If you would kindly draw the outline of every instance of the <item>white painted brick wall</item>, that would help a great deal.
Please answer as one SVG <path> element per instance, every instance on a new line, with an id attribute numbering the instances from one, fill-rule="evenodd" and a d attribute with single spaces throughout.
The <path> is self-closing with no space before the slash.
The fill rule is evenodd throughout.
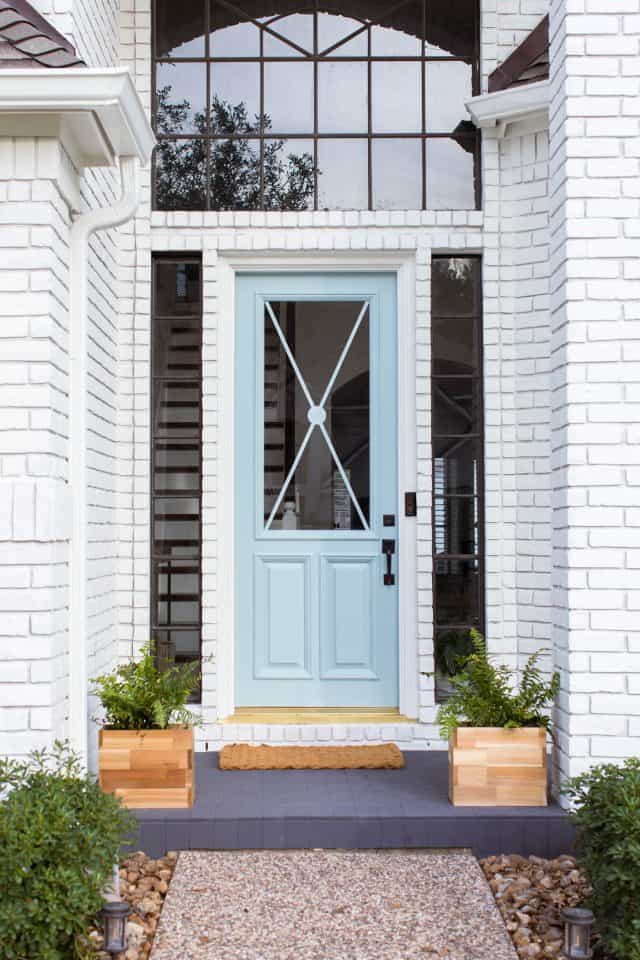
<path id="1" fill-rule="evenodd" d="M 0 139 L 0 512 L 0 753 L 23 754 L 65 732 L 68 663 L 66 621 L 70 511 L 67 493 L 68 349 L 68 257 L 69 214 L 54 179 L 59 166 L 56 145 L 50 140 Z"/>
<path id="2" fill-rule="evenodd" d="M 640 334 L 640 291 L 637 268 L 640 202 L 640 3 L 636 0 L 554 0 L 551 7 L 552 64 L 551 165 L 553 566 L 553 628 L 557 661 L 562 673 L 562 696 L 559 712 L 559 775 L 575 775 L 596 760 L 615 759 L 640 752 L 640 662 L 640 578 L 640 532 L 636 526 L 640 497 L 637 461 Z"/>
<path id="3" fill-rule="evenodd" d="M 481 48 L 483 88 L 486 92 L 487 76 L 518 46 L 549 11 L 550 0 L 480 0 L 482 23 Z"/>
<path id="4" fill-rule="evenodd" d="M 550 378 L 548 187 L 548 133 L 544 131 L 506 138 L 500 145 L 501 309 L 511 315 L 510 344 L 503 343 L 502 381 L 497 403 L 506 419 L 507 407 L 512 420 L 509 437 L 505 437 L 504 454 L 509 463 L 509 474 L 505 477 L 502 532 L 513 542 L 514 570 L 503 569 L 503 575 L 515 593 L 510 614 L 515 622 L 516 648 L 514 665 L 521 667 L 528 655 L 539 649 L 551 647 L 550 611 L 551 599 Z"/>
<path id="5" fill-rule="evenodd" d="M 16 565 L 17 574 L 29 580 L 19 589 L 2 589 L 3 630 L 7 635 L 0 658 L 21 655 L 29 664 L 32 648 L 39 659 L 26 684 L 7 681 L 0 689 L 0 752 L 20 752 L 68 733 L 65 723 L 67 712 L 68 637 L 67 633 L 69 520 L 67 499 L 68 287 L 68 210 L 48 171 L 41 169 L 53 147 L 51 141 L 16 140 L 0 142 L 0 225 L 2 229 L 0 269 L 0 314 L 3 318 L 0 393 L 0 476 L 13 509 L 10 527 L 6 515 L 0 521 L 3 560 Z M 109 667 L 115 661 L 118 618 L 116 584 L 118 544 L 116 516 L 117 481 L 116 432 L 119 399 L 117 386 L 118 336 L 116 301 L 117 232 L 112 231 L 92 237 L 89 260 L 88 541 L 89 677 Z M 115 64 L 118 57 L 118 3 L 114 0 L 40 0 L 34 6 L 68 37 L 89 66 Z M 113 201 L 118 180 L 113 171 L 89 171 L 81 182 L 83 210 L 106 205 Z M 32 644 L 32 638 L 47 638 L 48 648 Z M 11 662 L 10 677 L 21 661 Z M 95 730 L 89 744 L 95 752 Z"/>

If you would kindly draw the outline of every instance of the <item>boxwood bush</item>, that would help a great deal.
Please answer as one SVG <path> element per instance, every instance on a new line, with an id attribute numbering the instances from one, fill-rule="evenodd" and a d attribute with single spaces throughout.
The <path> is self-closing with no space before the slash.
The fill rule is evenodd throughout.
<path id="1" fill-rule="evenodd" d="M 84 956 L 83 935 L 102 903 L 102 892 L 111 875 L 125 835 L 133 826 L 132 817 L 113 796 L 102 792 L 93 777 L 82 772 L 77 759 L 65 744 L 57 742 L 52 750 L 34 752 L 27 761 L 0 760 L 0 954 L 4 960 L 68 960 Z"/>
<path id="2" fill-rule="evenodd" d="M 604 954 L 616 960 L 638 960 L 640 956 L 640 758 L 631 758 L 621 765 L 611 764 L 600 765 L 569 781 L 563 789 L 574 805 L 573 817 L 577 830 L 578 853 L 592 890 L 589 905 L 595 916 L 595 927 Z"/>

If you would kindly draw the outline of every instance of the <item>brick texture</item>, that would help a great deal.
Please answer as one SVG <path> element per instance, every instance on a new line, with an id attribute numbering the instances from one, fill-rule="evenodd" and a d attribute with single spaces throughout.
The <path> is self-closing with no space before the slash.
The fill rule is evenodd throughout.
<path id="1" fill-rule="evenodd" d="M 562 672 L 562 693 L 558 714 L 560 775 L 575 775 L 596 760 L 613 759 L 640 752 L 638 663 L 640 590 L 640 540 L 636 526 L 640 497 L 637 442 L 640 340 L 640 290 L 637 261 L 640 190 L 640 112 L 640 36 L 639 3 L 626 0 L 556 0 L 551 4 L 552 102 L 550 115 L 551 305 L 553 548 L 553 629 L 557 663 Z"/>

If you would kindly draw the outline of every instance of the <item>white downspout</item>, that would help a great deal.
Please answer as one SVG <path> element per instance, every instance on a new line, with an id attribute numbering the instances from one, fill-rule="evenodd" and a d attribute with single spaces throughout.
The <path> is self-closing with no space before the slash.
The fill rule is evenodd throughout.
<path id="1" fill-rule="evenodd" d="M 87 547 L 87 360 L 88 266 L 89 238 L 94 232 L 118 226 L 132 218 L 138 206 L 138 158 L 131 156 L 119 157 L 121 198 L 112 205 L 81 214 L 72 224 L 70 234 L 70 303 L 69 478 L 72 503 L 72 530 L 70 560 L 69 615 L 69 676 L 69 734 L 72 745 L 86 768 L 88 760 L 88 654 L 87 588 L 88 584 Z"/>

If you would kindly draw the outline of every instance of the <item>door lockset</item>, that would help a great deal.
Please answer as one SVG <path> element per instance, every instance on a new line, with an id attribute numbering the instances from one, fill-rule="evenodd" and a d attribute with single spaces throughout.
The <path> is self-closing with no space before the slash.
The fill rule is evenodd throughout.
<path id="1" fill-rule="evenodd" d="M 386 558 L 386 571 L 383 577 L 383 582 L 385 586 L 391 586 L 395 584 L 395 576 L 392 572 L 392 557 L 395 552 L 395 539 L 383 539 L 382 542 L 382 551 L 381 551 Z"/>

